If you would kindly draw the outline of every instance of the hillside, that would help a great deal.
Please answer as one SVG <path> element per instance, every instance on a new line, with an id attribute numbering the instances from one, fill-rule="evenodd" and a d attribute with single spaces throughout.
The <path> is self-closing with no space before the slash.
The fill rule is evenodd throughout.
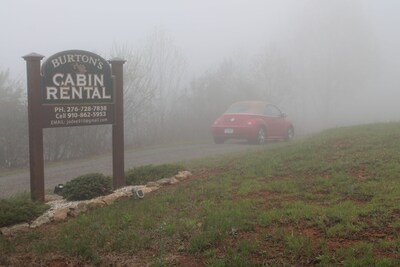
<path id="1" fill-rule="evenodd" d="M 287 143 L 276 143 L 265 146 L 256 151 L 236 153 L 194 161 L 185 166 L 193 172 L 192 178 L 175 186 L 167 187 L 148 195 L 143 200 L 131 199 L 118 202 L 106 208 L 95 209 L 68 222 L 47 226 L 9 238 L 0 236 L 0 265 L 25 266 L 82 266 L 86 265 L 115 266 L 348 266 L 400 266 L 400 123 L 384 123 L 327 130 L 317 135 Z"/>

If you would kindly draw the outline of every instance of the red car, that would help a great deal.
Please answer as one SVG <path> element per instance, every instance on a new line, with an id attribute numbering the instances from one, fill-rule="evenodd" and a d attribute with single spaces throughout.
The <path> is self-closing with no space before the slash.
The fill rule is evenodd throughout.
<path id="1" fill-rule="evenodd" d="M 266 142 L 266 140 L 291 140 L 294 135 L 294 129 L 292 123 L 287 119 L 286 114 L 282 112 L 279 108 L 272 104 L 261 101 L 243 101 L 241 102 L 237 102 L 231 105 L 226 112 L 216 119 L 212 127 L 212 134 L 216 144 L 220 144 L 229 139 L 246 139 L 253 143 L 262 144 Z"/>

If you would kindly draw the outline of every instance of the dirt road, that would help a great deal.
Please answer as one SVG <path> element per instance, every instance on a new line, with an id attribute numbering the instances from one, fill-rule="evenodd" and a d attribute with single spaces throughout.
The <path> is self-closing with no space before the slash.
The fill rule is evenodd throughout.
<path id="1" fill-rule="evenodd" d="M 195 159 L 215 155 L 238 151 L 254 149 L 258 146 L 250 145 L 244 142 L 232 143 L 234 142 L 221 145 L 207 144 L 201 144 L 179 145 L 175 146 L 127 151 L 125 151 L 125 170 L 142 165 L 170 163 Z M 112 175 L 112 154 L 95 159 L 54 164 L 50 166 L 45 166 L 45 188 L 50 190 L 60 183 L 64 184 L 69 180 L 83 174 L 94 172 L 99 172 L 108 175 Z M 28 170 L 19 173 L 0 177 L 0 198 L 5 198 L 25 191 L 30 192 L 30 179 L 29 168 Z"/>

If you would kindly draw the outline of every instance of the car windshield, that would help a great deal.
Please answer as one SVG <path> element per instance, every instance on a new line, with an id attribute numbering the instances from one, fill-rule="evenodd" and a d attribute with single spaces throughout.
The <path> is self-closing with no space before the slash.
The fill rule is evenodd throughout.
<path id="1" fill-rule="evenodd" d="M 259 102 L 239 102 L 231 105 L 225 113 L 230 113 L 249 114 L 262 114 L 263 105 L 264 107 L 265 105 L 266 104 Z"/>

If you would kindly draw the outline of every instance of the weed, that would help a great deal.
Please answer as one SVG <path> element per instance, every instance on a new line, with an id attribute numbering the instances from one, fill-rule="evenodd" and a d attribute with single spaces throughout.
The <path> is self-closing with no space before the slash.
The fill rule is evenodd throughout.
<path id="1" fill-rule="evenodd" d="M 282 213 L 280 209 L 274 208 L 273 209 L 266 211 L 260 213 L 258 217 L 258 221 L 262 227 L 267 227 L 271 225 L 276 222 L 279 222 L 282 217 L 281 218 Z"/>
<path id="2" fill-rule="evenodd" d="M 183 166 L 175 164 L 164 164 L 156 166 L 150 165 L 141 166 L 128 170 L 125 175 L 125 178 L 128 185 L 136 185 L 145 184 L 150 181 L 154 181 L 162 178 L 166 178 L 175 175 L 180 171 L 184 170 Z"/>
<path id="3" fill-rule="evenodd" d="M 96 250 L 92 245 L 90 240 L 85 237 L 73 235 L 66 235 L 59 241 L 61 241 L 59 245 L 61 250 L 65 252 L 67 254 L 74 257 L 80 257 L 81 259 L 95 263 L 100 261 L 100 258 Z"/>
<path id="4" fill-rule="evenodd" d="M 313 250 L 312 247 L 312 243 L 310 239 L 304 236 L 293 233 L 291 233 L 285 236 L 285 252 L 290 254 L 294 259 L 306 258 L 310 258 L 312 254 Z"/>
<path id="5" fill-rule="evenodd" d="M 273 208 L 269 210 L 264 211 L 259 214 L 258 219 L 261 225 L 265 227 L 272 225 L 273 223 L 286 224 L 293 224 L 306 223 L 312 226 L 317 224 L 322 213 L 323 215 L 322 207 L 316 205 L 308 204 L 302 201 L 297 201 L 293 202 L 283 203 L 281 207 L 277 208 Z"/>
<path id="6" fill-rule="evenodd" d="M 46 254 L 47 253 L 52 251 L 52 245 L 47 242 L 36 242 L 38 243 L 34 243 L 33 247 L 32 245 L 32 249 L 38 256 L 42 256 Z"/>
<path id="7" fill-rule="evenodd" d="M 316 257 L 315 258 L 315 262 L 316 266 L 335 266 L 336 260 L 330 253 L 326 252 L 323 254 L 321 254 Z"/>
<path id="8" fill-rule="evenodd" d="M 247 257 L 249 257 L 252 253 L 256 253 L 259 247 L 257 243 L 251 240 L 240 240 L 238 243 L 237 247 L 237 251 L 241 254 Z"/>
<path id="9" fill-rule="evenodd" d="M 159 243 L 158 262 L 158 266 L 164 266 L 165 264 L 166 245 L 165 244 L 165 229 L 167 224 L 164 222 L 162 222 L 159 227 L 158 231 L 159 239 Z"/>
<path id="10" fill-rule="evenodd" d="M 228 255 L 227 259 L 224 261 L 226 262 L 225 266 L 239 267 L 243 267 L 254 266 L 250 261 L 250 259 L 246 257 L 239 253 L 238 254 L 236 250 L 228 250 L 227 256 Z"/>
<path id="11" fill-rule="evenodd" d="M 340 224 L 336 224 L 326 230 L 326 235 L 329 237 L 335 237 L 350 238 L 360 231 L 361 229 L 360 227 L 353 223 L 338 223 Z"/>
<path id="12" fill-rule="evenodd" d="M 14 251 L 14 247 L 12 243 L 2 235 L 0 235 L 0 252 L 4 253 L 5 254 Z"/>
<path id="13" fill-rule="evenodd" d="M 400 233 L 400 219 L 397 220 L 392 223 L 392 226 L 397 233 Z M 398 234 L 398 237 L 400 237 L 400 234 Z"/>
<path id="14" fill-rule="evenodd" d="M 325 230 L 327 235 L 331 237 L 335 236 L 340 237 L 344 237 L 349 236 L 361 230 L 362 226 L 358 224 L 357 219 L 360 214 L 362 209 L 354 203 L 349 201 L 344 201 L 346 202 L 341 202 L 326 209 L 325 216 L 323 220 L 324 225 L 321 230 Z"/>
<path id="15" fill-rule="evenodd" d="M 204 227 L 205 231 L 213 231 L 223 233 L 227 232 L 234 228 L 241 230 L 248 230 L 253 228 L 253 211 L 252 213 L 253 202 L 244 200 L 239 202 L 225 201 L 218 206 L 212 209 L 204 209 L 204 214 L 205 218 Z"/>
<path id="16" fill-rule="evenodd" d="M 240 177 L 241 181 L 239 183 L 240 186 L 238 190 L 238 195 L 246 195 L 257 192 L 265 188 L 265 181 L 262 179 L 258 179 L 255 177 Z"/>
<path id="17" fill-rule="evenodd" d="M 364 242 L 360 242 L 350 247 L 340 249 L 338 252 L 339 257 L 341 257 L 344 266 L 380 266 L 397 266 L 400 262 L 398 259 L 384 258 L 374 258 L 374 249 L 373 245 Z"/>
<path id="18" fill-rule="evenodd" d="M 196 234 L 193 235 L 190 241 L 190 245 L 189 252 L 193 254 L 195 254 L 204 251 L 208 249 L 213 245 L 215 245 L 215 242 L 218 241 L 221 235 L 220 233 L 216 232 L 206 231 L 208 232 L 200 232 Z"/>
<path id="19" fill-rule="evenodd" d="M 271 182 L 269 182 L 266 186 L 267 190 L 278 193 L 283 194 L 292 194 L 296 192 L 298 192 L 299 187 L 297 186 L 299 185 L 297 181 L 295 180 L 275 180 Z"/>

